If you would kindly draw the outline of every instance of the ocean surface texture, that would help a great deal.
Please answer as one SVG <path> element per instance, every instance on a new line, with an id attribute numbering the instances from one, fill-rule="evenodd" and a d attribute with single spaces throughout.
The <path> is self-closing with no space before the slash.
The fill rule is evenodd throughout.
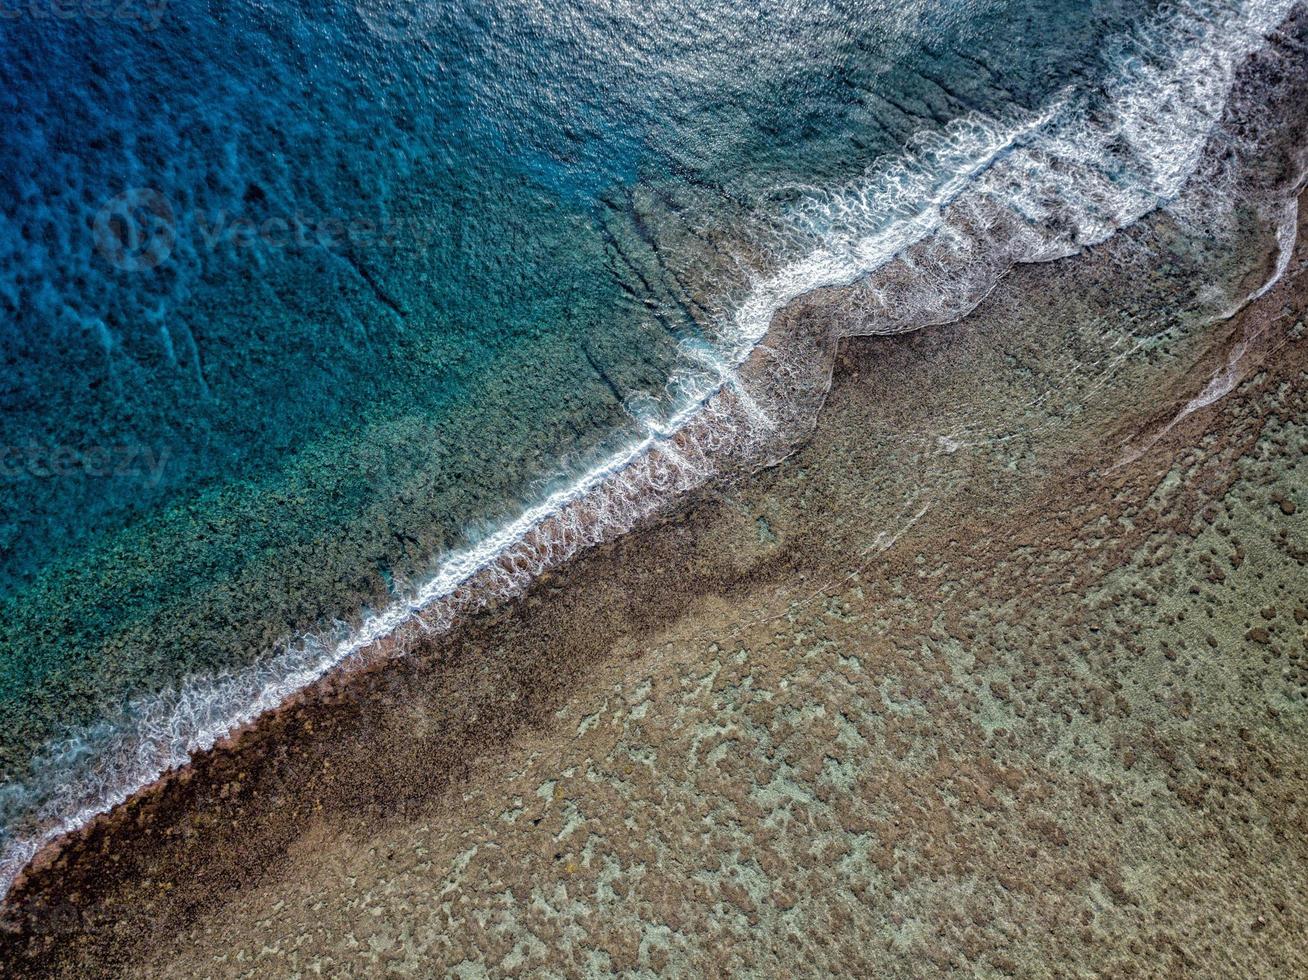
<path id="1" fill-rule="evenodd" d="M 32 0 L 0 17 L 0 721 L 0 891 L 45 840 L 88 819 L 345 660 L 406 629 L 437 630 L 488 597 L 513 595 L 542 568 L 618 531 L 715 471 L 764 461 L 804 425 L 825 384 L 804 346 L 768 341 L 768 367 L 743 371 L 778 309 L 812 289 L 869 280 L 868 301 L 843 332 L 896 332 L 965 314 L 1013 264 L 1067 256 L 1168 205 L 1195 170 L 1240 64 L 1292 5 L 1265 0 L 1161 4 L 1137 0 L 961 0 L 957 2 L 582 0 L 133 0 L 104 4 Z M 1214 313 L 1233 297 L 1204 296 Z"/>

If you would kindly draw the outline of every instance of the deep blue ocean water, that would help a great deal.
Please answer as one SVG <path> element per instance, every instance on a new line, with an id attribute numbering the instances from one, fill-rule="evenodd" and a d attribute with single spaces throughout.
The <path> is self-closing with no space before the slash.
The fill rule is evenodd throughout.
<path id="1" fill-rule="evenodd" d="M 1119 41 L 1158 13 L 1153 2 L 720 2 L 390 2 L 326 0 L 10 0 L 0 22 L 0 780 L 17 787 L 41 746 L 111 719 L 120 706 L 195 675 L 249 665 L 282 638 L 353 617 L 431 569 L 447 551 L 477 540 L 648 423 L 675 411 L 704 359 L 687 353 L 722 346 L 732 304 L 754 277 L 784 259 L 787 216 L 817 192 L 850 186 L 886 159 L 965 118 L 1007 119 L 1038 113 L 1067 90 L 1092 92 L 1118 67 Z"/>

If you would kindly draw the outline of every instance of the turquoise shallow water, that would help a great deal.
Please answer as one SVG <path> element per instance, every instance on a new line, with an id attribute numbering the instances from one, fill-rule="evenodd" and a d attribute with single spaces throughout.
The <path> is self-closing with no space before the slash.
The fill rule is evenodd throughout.
<path id="1" fill-rule="evenodd" d="M 799 243 L 835 233 L 852 187 L 886 171 L 885 162 L 966 120 L 1035 118 L 1068 93 L 1094 93 L 1121 68 L 1123 44 L 1159 13 L 1154 3 L 583 3 L 175 2 L 49 17 L 39 3 L 0 23 L 0 96 L 7 125 L 0 141 L 0 448 L 0 814 L 9 828 L 32 816 L 34 767 L 84 766 L 100 735 L 124 723 L 124 710 L 197 675 L 218 675 L 254 664 L 283 638 L 357 619 L 587 468 L 674 414 L 714 375 L 714 352 L 732 347 L 732 311 L 756 281 L 795 259 Z M 42 747 L 72 736 L 54 756 Z"/>

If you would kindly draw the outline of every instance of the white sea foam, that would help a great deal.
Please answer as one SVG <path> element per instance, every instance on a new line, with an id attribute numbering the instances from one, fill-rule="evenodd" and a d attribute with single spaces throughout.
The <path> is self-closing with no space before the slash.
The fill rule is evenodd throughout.
<path id="1" fill-rule="evenodd" d="M 802 266 L 821 285 L 842 285 L 870 276 L 854 321 L 838 325 L 841 334 L 888 333 L 953 320 L 973 307 L 1014 263 L 1054 260 L 1099 243 L 1159 207 L 1172 203 L 1197 167 L 1229 97 L 1236 67 L 1291 10 L 1293 2 L 1218 3 L 1188 2 L 1165 6 L 1151 23 L 1116 47 L 1114 72 L 1095 93 L 1068 91 L 1038 119 L 1004 133 L 987 120 L 965 119 L 921 145 L 912 156 L 852 186 L 814 194 L 803 215 L 803 226 L 820 244 Z M 959 187 L 951 180 L 919 210 L 911 209 L 931 175 L 921 170 L 925 161 L 962 162 L 970 148 L 997 144 L 987 163 Z M 880 245 L 903 242 L 887 262 Z M 884 226 L 886 214 L 897 215 L 890 228 Z"/>
<path id="2" fill-rule="evenodd" d="M 601 541 L 610 540 L 726 467 L 757 460 L 786 436 L 794 385 L 817 369 L 793 351 L 760 348 L 777 311 L 815 289 L 860 283 L 856 301 L 833 327 L 837 333 L 893 332 L 954 319 L 973 307 L 1013 263 L 1055 259 L 1096 243 L 1176 197 L 1195 169 L 1228 97 L 1237 65 L 1288 12 L 1292 2 L 1181 3 L 1165 7 L 1149 27 L 1121 42 L 1116 73 L 1095 93 L 1066 92 L 1041 114 L 1002 122 L 972 117 L 918 142 L 904 157 L 843 188 L 810 192 L 792 216 L 789 256 L 758 277 L 731 315 L 713 327 L 718 347 L 695 354 L 706 369 L 694 375 L 671 413 L 642 416 L 646 434 L 473 546 L 448 556 L 429 580 L 355 626 L 287 644 L 247 669 L 189 679 L 179 690 L 135 702 L 112 720 L 51 747 L 33 766 L 31 779 L 0 787 L 0 814 L 9 833 L 0 852 L 0 893 L 43 844 L 83 824 L 343 664 L 368 656 L 402 654 L 418 636 L 445 631 L 461 616 L 491 600 L 517 596 L 537 575 Z M 752 356 L 762 367 L 747 374 L 740 369 Z"/>

